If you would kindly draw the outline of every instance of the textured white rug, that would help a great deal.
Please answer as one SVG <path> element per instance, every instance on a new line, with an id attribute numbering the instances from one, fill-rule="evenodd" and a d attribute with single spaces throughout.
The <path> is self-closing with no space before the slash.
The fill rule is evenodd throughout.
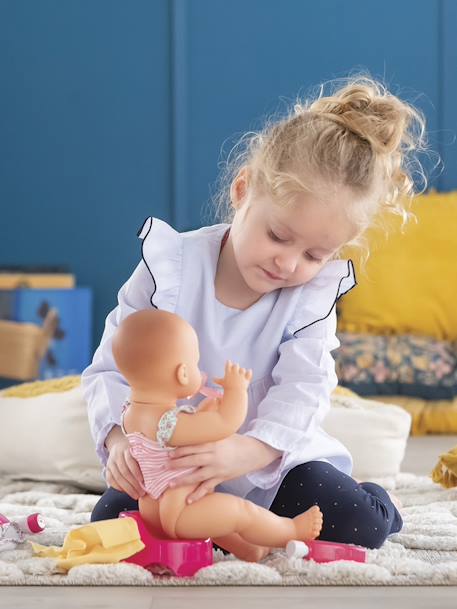
<path id="1" fill-rule="evenodd" d="M 140 567 L 123 563 L 112 565 L 86 565 L 72 568 L 65 576 L 57 573 L 54 559 L 34 558 L 29 544 L 25 542 L 14 550 L 0 552 L 0 585 L 111 585 L 115 586 L 214 585 L 277 585 L 281 586 L 344 585 L 457 585 L 457 489 L 445 490 L 432 483 L 430 479 L 409 474 L 401 474 L 394 479 L 375 480 L 399 496 L 403 502 L 404 527 L 401 533 L 391 536 L 381 549 L 368 551 L 368 562 L 364 564 L 343 561 L 325 564 L 319 564 L 299 559 L 288 559 L 284 552 L 275 552 L 258 565 L 237 560 L 232 555 L 224 556 L 220 550 L 214 551 L 214 564 L 199 571 L 192 579 L 153 575 Z M 32 537 L 40 544 L 61 546 L 69 529 L 89 522 L 90 512 L 98 499 L 96 495 L 82 493 L 75 487 L 23 481 L 11 482 L 0 479 L 0 512 L 12 519 L 38 510 L 43 514 L 47 525 L 44 532 Z"/>

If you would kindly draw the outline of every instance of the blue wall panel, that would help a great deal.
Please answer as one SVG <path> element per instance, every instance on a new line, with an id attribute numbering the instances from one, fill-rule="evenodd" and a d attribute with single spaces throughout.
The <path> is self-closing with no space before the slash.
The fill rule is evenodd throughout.
<path id="1" fill-rule="evenodd" d="M 182 71 L 188 70 L 189 86 L 181 107 L 187 107 L 188 119 L 186 151 L 191 164 L 186 167 L 188 188 L 182 200 L 177 203 L 180 227 L 201 224 L 200 206 L 206 201 L 217 173 L 217 162 L 222 142 L 235 134 L 260 127 L 259 118 L 275 111 L 283 112 L 286 106 L 278 101 L 281 96 L 290 102 L 298 93 L 305 95 L 311 87 L 325 80 L 346 75 L 351 70 L 358 67 L 368 69 L 374 76 L 383 78 L 394 90 L 419 106 L 427 115 L 429 129 L 435 133 L 437 129 L 437 107 L 439 100 L 438 64 L 439 54 L 439 18 L 438 3 L 427 0 L 383 0 L 381 11 L 378 3 L 365 0 L 328 0 L 317 2 L 298 0 L 275 2 L 232 0 L 194 0 L 187 4 L 188 44 L 181 66 Z"/>
<path id="2" fill-rule="evenodd" d="M 117 288 L 127 278 L 138 258 L 140 245 L 136 233 L 139 224 L 150 213 L 170 220 L 170 154 L 169 13 L 167 1 L 75 0 L 4 1 L 0 1 L 0 72 L 1 76 L 0 115 L 0 196 L 2 231 L 0 264 L 68 264 L 75 273 L 80 284 L 93 286 L 95 290 L 95 341 L 99 339 L 107 311 L 115 305 Z"/>
<path id="3" fill-rule="evenodd" d="M 347 74 L 351 69 L 365 68 L 425 111 L 432 146 L 443 156 L 444 172 L 432 185 L 447 190 L 457 187 L 457 155 L 454 140 L 457 129 L 457 1 L 448 0 L 385 0 L 380 4 L 372 0 L 165 0 L 0 0 L 0 195 L 1 217 L 0 264 L 67 263 L 77 275 L 79 284 L 93 286 L 95 298 L 94 344 L 98 343 L 106 314 L 115 304 L 117 290 L 140 258 L 136 229 L 146 215 L 152 214 L 171 222 L 179 231 L 197 227 L 209 219 L 203 215 L 217 175 L 222 145 L 227 153 L 237 134 L 261 127 L 262 119 L 273 112 L 281 114 L 297 94 L 306 95 L 312 85 Z"/>
<path id="4" fill-rule="evenodd" d="M 441 82 L 442 100 L 440 110 L 440 136 L 443 143 L 441 148 L 444 164 L 444 170 L 440 182 L 441 189 L 447 191 L 457 188 L 457 63 L 457 0 L 442 0 L 442 59 L 440 63 L 441 71 Z"/>

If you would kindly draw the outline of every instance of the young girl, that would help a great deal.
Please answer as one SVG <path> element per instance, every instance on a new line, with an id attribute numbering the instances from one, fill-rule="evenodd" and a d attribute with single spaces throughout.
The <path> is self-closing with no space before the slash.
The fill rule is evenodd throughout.
<path id="1" fill-rule="evenodd" d="M 121 320 L 134 311 L 154 307 L 178 313 L 196 329 L 200 343 L 200 366 L 210 379 L 221 376 L 227 358 L 253 370 L 247 418 L 237 434 L 219 442 L 176 448 L 170 466 L 187 471 L 176 484 L 201 483 L 188 501 L 196 501 L 211 490 L 242 496 L 282 516 L 293 517 L 317 503 L 325 520 L 320 539 L 357 544 L 372 548 L 380 547 L 388 535 L 401 530 L 402 518 L 386 491 L 374 483 L 359 483 L 351 477 L 352 457 L 340 442 L 323 431 L 321 425 L 330 407 L 330 395 L 338 383 L 331 351 L 337 348 L 335 302 L 356 285 L 352 262 L 337 258 L 345 244 L 361 244 L 362 234 L 384 207 L 406 216 L 405 198 L 414 192 L 410 176 L 411 154 L 423 144 L 424 120 L 419 111 L 388 92 L 381 84 L 364 75 L 347 81 L 326 98 L 322 93 L 314 101 L 295 105 L 289 116 L 252 135 L 244 153 L 228 168 L 228 192 L 231 212 L 226 222 L 182 233 L 157 218 L 148 218 L 141 229 L 142 259 L 118 295 L 118 306 L 108 315 L 102 341 L 82 378 L 92 432 L 109 487 L 95 507 L 91 520 L 116 518 L 120 511 L 137 509 L 139 496 L 144 493 L 142 476 L 120 426 L 122 408 L 130 389 L 114 364 L 110 339 Z M 200 394 L 189 397 L 188 404 L 197 405 L 204 396 Z"/>

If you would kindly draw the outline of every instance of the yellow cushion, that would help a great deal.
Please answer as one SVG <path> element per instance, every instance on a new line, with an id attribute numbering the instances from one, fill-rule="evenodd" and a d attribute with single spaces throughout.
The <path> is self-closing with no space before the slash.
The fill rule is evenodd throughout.
<path id="1" fill-rule="evenodd" d="M 411 435 L 418 436 L 429 434 L 457 434 L 457 397 L 452 400 L 426 400 L 422 398 L 417 398 L 405 396 L 371 396 L 367 399 L 379 402 L 384 402 L 397 405 L 401 407 L 411 414 L 412 418 Z"/>
<path id="2" fill-rule="evenodd" d="M 446 340 L 457 340 L 457 192 L 445 193 L 432 193 L 417 197 L 413 202 L 411 210 L 417 217 L 417 223 L 413 220 L 407 224 L 404 233 L 400 232 L 401 220 L 397 216 L 386 219 L 389 230 L 388 240 L 380 229 L 371 229 L 367 234 L 371 254 L 364 272 L 359 270 L 357 274 L 358 285 L 339 302 L 339 331 L 378 334 L 418 334 Z M 353 258 L 357 268 L 357 253 L 347 248 L 343 256 Z"/>
<path id="3" fill-rule="evenodd" d="M 14 385 L 0 392 L 4 397 L 9 397 L 30 398 L 49 393 L 57 393 L 69 391 L 75 387 L 80 385 L 81 379 L 80 375 L 72 375 L 41 381 L 36 381 Z"/>
<path id="4" fill-rule="evenodd" d="M 351 390 L 347 388 L 340 385 L 338 385 L 333 391 L 332 395 L 335 396 L 355 397 L 359 397 L 358 394 Z"/>

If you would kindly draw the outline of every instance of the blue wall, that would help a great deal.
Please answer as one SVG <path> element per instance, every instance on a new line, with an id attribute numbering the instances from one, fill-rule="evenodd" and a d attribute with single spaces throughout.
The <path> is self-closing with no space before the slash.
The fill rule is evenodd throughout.
<path id="1" fill-rule="evenodd" d="M 421 107 L 427 116 L 432 147 L 440 153 L 445 164 L 444 172 L 431 182 L 434 187 L 446 191 L 457 187 L 457 152 L 453 141 L 457 128 L 457 3 L 453 0 L 384 0 L 382 4 L 368 0 L 249 0 L 4 0 L 0 0 L 0 194 L 1 216 L 0 264 L 67 264 L 75 271 L 79 284 L 93 286 L 95 299 L 94 347 L 100 339 L 105 316 L 116 303 L 116 293 L 140 257 L 136 230 L 147 215 L 159 216 L 181 230 L 197 227 L 208 219 L 202 214 L 217 175 L 221 146 L 227 151 L 235 135 L 259 127 L 266 114 L 286 109 L 284 103 L 324 80 L 345 75 L 358 66 L 385 80 L 393 90 Z"/>

